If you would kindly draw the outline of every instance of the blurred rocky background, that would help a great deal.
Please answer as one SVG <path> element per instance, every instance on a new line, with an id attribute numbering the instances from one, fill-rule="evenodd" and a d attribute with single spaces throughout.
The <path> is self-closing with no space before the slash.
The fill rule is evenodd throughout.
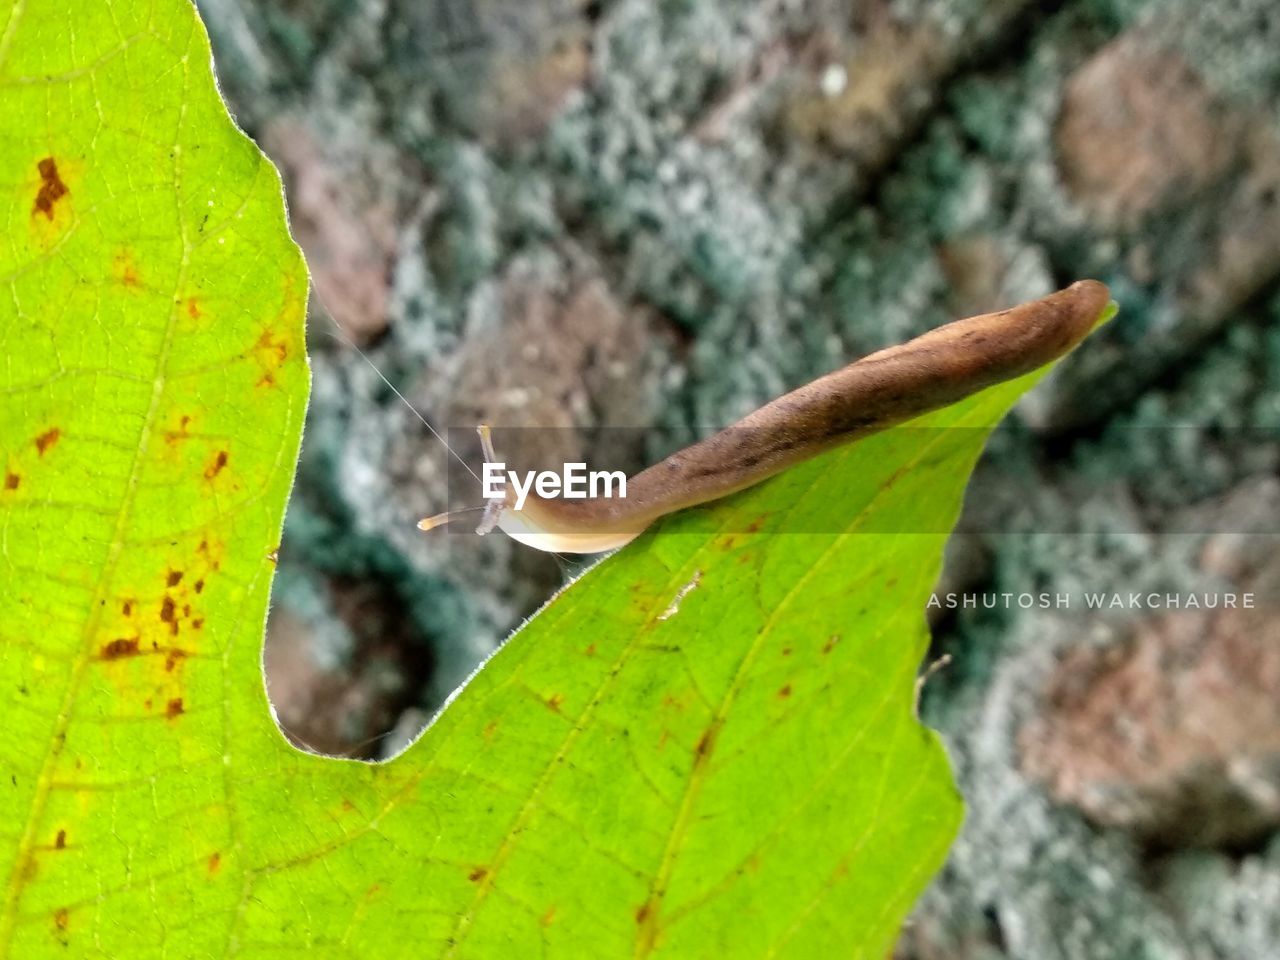
<path id="1" fill-rule="evenodd" d="M 560 452 L 601 453 L 614 426 L 647 426 L 646 441 L 608 450 L 618 464 L 634 469 L 848 359 L 960 316 L 1013 304 L 1089 275 L 1109 283 L 1122 311 L 1002 426 L 977 474 L 940 590 L 1073 594 L 1072 608 L 942 611 L 934 620 L 936 650 L 954 661 L 925 688 L 924 715 L 947 739 L 970 812 L 949 863 L 900 939 L 898 960 L 1259 960 L 1280 956 L 1280 452 L 1280 13 L 1276 0 L 1060 0 L 200 0 L 231 109 L 284 173 L 293 227 L 326 307 L 400 392 L 442 428 L 489 422 L 560 427 Z M 298 483 L 288 512 L 265 659 L 279 722 L 299 744 L 324 752 L 376 758 L 400 750 L 464 676 L 564 579 L 561 563 L 500 538 L 419 534 L 413 522 L 444 507 L 447 463 L 441 445 L 314 308 L 310 346 L 316 378 Z M 1254 592 L 1256 610 L 1084 610 L 1079 596 L 1085 591 Z"/>

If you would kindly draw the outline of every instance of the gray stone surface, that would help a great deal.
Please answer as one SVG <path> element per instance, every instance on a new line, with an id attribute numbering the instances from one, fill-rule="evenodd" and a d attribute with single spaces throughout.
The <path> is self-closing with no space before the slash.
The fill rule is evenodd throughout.
<path id="1" fill-rule="evenodd" d="M 1072 594 L 1072 609 L 983 609 L 935 615 L 936 649 L 955 658 L 925 689 L 924 714 L 947 738 L 970 813 L 947 868 L 920 905 L 897 950 L 905 958 L 1247 960 L 1280 956 L 1280 852 L 1275 831 L 1277 679 L 1262 645 L 1274 645 L 1277 441 L 1280 400 L 1280 10 L 1272 0 L 1073 0 L 1047 5 L 1014 0 L 753 0 L 497 2 L 493 0 L 202 0 L 223 89 L 237 117 L 285 172 L 292 220 L 324 303 L 389 380 L 441 429 L 490 421 L 555 426 L 545 443 L 639 466 L 818 373 L 956 316 L 1007 305 L 1090 275 L 1110 283 L 1122 314 L 1028 398 L 997 436 L 975 479 L 940 591 Z M 408 732 L 565 574 L 556 561 L 493 538 L 418 534 L 412 523 L 445 504 L 447 464 L 441 445 L 316 311 L 311 342 L 316 384 L 274 601 L 272 694 L 282 719 L 304 743 L 373 755 Z M 1253 585 L 1261 608 L 1253 621 L 1173 618 L 1155 610 L 1081 611 L 1084 591 L 1220 591 Z M 609 446 L 615 425 L 651 426 L 646 443 Z"/>

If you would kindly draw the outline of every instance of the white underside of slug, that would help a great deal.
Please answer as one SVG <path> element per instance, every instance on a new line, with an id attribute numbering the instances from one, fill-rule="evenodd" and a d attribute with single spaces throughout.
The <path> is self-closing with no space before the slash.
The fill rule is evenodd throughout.
<path id="1" fill-rule="evenodd" d="M 620 548 L 635 539 L 639 532 L 576 533 L 548 532 L 528 522 L 521 512 L 511 509 L 503 509 L 495 526 L 514 540 L 526 546 L 547 552 L 560 553 L 589 554 L 605 552 Z"/>

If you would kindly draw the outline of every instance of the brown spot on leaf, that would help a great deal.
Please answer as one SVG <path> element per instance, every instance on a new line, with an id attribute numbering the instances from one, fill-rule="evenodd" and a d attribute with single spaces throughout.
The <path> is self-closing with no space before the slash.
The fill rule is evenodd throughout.
<path id="1" fill-rule="evenodd" d="M 467 877 L 472 882 L 481 882 L 488 874 L 488 869 L 482 866 L 476 866 Z"/>
<path id="2" fill-rule="evenodd" d="M 54 216 L 54 207 L 58 200 L 70 192 L 60 177 L 55 159 L 50 155 L 38 161 L 37 166 L 41 181 L 32 209 L 32 217 L 41 212 L 50 222 Z"/>
<path id="3" fill-rule="evenodd" d="M 65 848 L 66 844 L 66 833 L 65 829 L 60 829 L 56 835 L 55 844 L 55 849 L 61 850 Z"/>
<path id="4" fill-rule="evenodd" d="M 139 650 L 139 637 L 117 638 L 102 646 L 100 650 L 101 660 L 115 660 L 138 655 Z"/>
<path id="5" fill-rule="evenodd" d="M 127 599 L 122 602 L 122 614 L 126 617 L 131 617 L 133 610 L 133 602 L 131 599 Z"/>
<path id="6" fill-rule="evenodd" d="M 55 427 L 50 429 L 35 438 L 35 443 L 39 456 L 43 457 L 47 451 L 53 447 L 59 441 L 61 434 L 60 429 Z"/>
<path id="7" fill-rule="evenodd" d="M 186 303 L 186 310 L 188 315 L 193 319 L 198 319 L 202 316 L 202 312 L 199 306 L 199 303 L 196 297 L 192 296 L 187 298 Z"/>
<path id="8" fill-rule="evenodd" d="M 551 905 L 544 913 L 539 920 L 541 926 L 546 927 L 550 926 L 552 922 L 554 922 L 556 915 L 556 909 L 555 905 Z"/>
<path id="9" fill-rule="evenodd" d="M 142 286 L 140 276 L 131 251 L 127 248 L 121 248 L 114 258 L 113 265 L 115 274 L 122 285 L 128 288 L 138 289 Z"/>
<path id="10" fill-rule="evenodd" d="M 646 923 L 651 912 L 652 906 L 651 902 L 646 902 L 636 909 L 635 914 L 635 919 L 636 923 L 642 925 Z"/>
<path id="11" fill-rule="evenodd" d="M 223 450 L 218 451 L 210 465 L 205 469 L 204 474 L 205 478 L 210 480 L 217 476 L 226 466 L 229 458 L 228 452 Z"/>
<path id="12" fill-rule="evenodd" d="M 499 723 L 495 720 L 490 720 L 485 726 L 482 731 L 482 735 L 486 740 L 490 740 L 496 732 Z"/>
<path id="13" fill-rule="evenodd" d="M 196 594 L 200 594 L 203 590 L 205 584 L 203 579 L 199 579 L 193 584 L 193 588 Z"/>
<path id="14" fill-rule="evenodd" d="M 208 568 L 215 571 L 220 569 L 221 563 L 221 556 L 225 551 L 225 543 L 221 541 L 216 541 L 212 544 L 206 539 L 202 539 L 197 547 L 197 552 L 205 557 Z"/>
<path id="15" fill-rule="evenodd" d="M 545 701 L 547 707 L 554 712 L 559 713 L 564 700 L 563 694 L 558 693 L 554 694 Z"/>
<path id="16" fill-rule="evenodd" d="M 189 438 L 190 434 L 188 428 L 192 418 L 188 415 L 184 415 L 180 417 L 177 429 L 165 430 L 164 437 L 167 444 L 174 445 Z"/>
<path id="17" fill-rule="evenodd" d="M 220 852 L 216 851 L 209 856 L 207 867 L 209 875 L 216 875 L 220 869 L 221 861 L 221 857 Z"/>
<path id="18" fill-rule="evenodd" d="M 187 651 L 179 648 L 170 648 L 166 656 L 165 667 L 165 672 L 172 672 L 180 662 L 188 656 Z"/>
<path id="19" fill-rule="evenodd" d="M 69 913 L 68 908 L 63 907 L 56 910 L 53 916 L 55 927 L 60 931 L 65 931 L 69 923 Z"/>
<path id="20" fill-rule="evenodd" d="M 777 696 L 782 699 L 785 699 L 790 697 L 792 693 L 792 688 L 790 684 L 787 684 L 779 689 Z"/>
<path id="21" fill-rule="evenodd" d="M 19 487 L 21 479 L 19 475 L 14 473 L 6 473 L 4 486 L 5 490 L 15 490 Z"/>
<path id="22" fill-rule="evenodd" d="M 191 625 L 193 629 L 198 630 L 202 629 L 204 622 L 204 618 L 197 618 L 192 621 Z"/>
<path id="23" fill-rule="evenodd" d="M 183 571 L 170 570 L 166 577 L 166 585 L 170 587 L 177 586 L 181 581 L 183 577 Z"/>
<path id="24" fill-rule="evenodd" d="M 781 655 L 785 657 L 790 657 L 793 651 L 791 647 L 784 647 L 781 651 Z"/>
<path id="25" fill-rule="evenodd" d="M 701 764 L 706 762 L 714 749 L 715 740 L 719 727 L 719 721 L 716 721 L 706 728 L 695 746 L 694 756 L 695 764 Z"/>
<path id="26" fill-rule="evenodd" d="M 822 648 L 821 652 L 824 654 L 828 654 L 840 641 L 841 637 L 837 634 L 832 634 L 827 640 Z"/>
<path id="27" fill-rule="evenodd" d="M 270 372 L 266 372 L 256 383 L 255 386 L 264 389 L 274 387 L 276 383 L 274 376 Z"/>
<path id="28" fill-rule="evenodd" d="M 166 705 L 166 718 L 173 719 L 184 713 L 184 702 L 182 698 L 171 698 Z"/>
<path id="29" fill-rule="evenodd" d="M 289 353 L 289 344 L 284 338 L 274 338 L 271 330 L 265 330 L 256 342 L 254 348 L 258 355 L 265 365 L 278 367 L 284 363 Z"/>
<path id="30" fill-rule="evenodd" d="M 584 652 L 586 656 L 590 657 L 595 655 L 597 649 L 596 645 L 593 641 L 587 647 Z"/>
<path id="31" fill-rule="evenodd" d="M 176 605 L 171 597 L 165 596 L 163 599 L 160 614 L 161 621 L 172 625 L 176 623 L 176 619 L 175 615 L 176 609 Z"/>

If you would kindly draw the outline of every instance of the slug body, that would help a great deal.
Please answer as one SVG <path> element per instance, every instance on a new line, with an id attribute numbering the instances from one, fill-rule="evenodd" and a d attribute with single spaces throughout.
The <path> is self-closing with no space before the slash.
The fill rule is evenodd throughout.
<path id="1" fill-rule="evenodd" d="M 531 494 L 517 511 L 512 495 L 488 503 L 480 533 L 497 527 L 521 543 L 552 552 L 593 553 L 610 550 L 628 543 L 661 516 L 738 492 L 827 450 L 949 405 L 991 385 L 1021 376 L 1067 353 L 1092 330 L 1110 300 L 1107 287 L 1096 281 L 1084 279 L 1057 293 L 1010 309 L 951 322 L 900 345 L 881 350 L 776 399 L 731 426 L 672 455 L 628 479 L 626 498 L 550 499 Z"/>

